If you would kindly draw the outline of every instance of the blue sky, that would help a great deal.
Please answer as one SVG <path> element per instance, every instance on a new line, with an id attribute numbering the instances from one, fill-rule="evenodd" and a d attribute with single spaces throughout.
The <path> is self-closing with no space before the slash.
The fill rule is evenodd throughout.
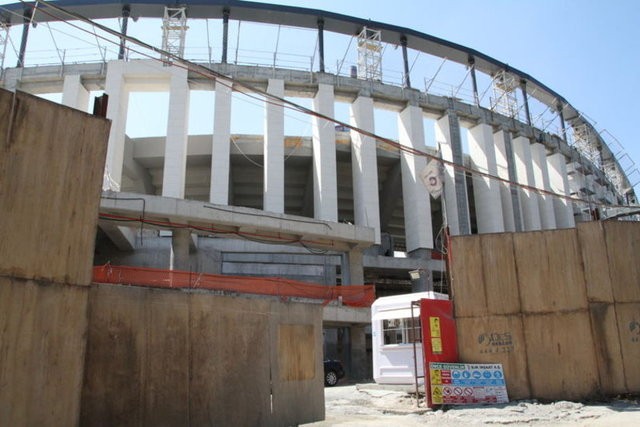
<path id="1" fill-rule="evenodd" d="M 597 130 L 610 132 L 624 147 L 633 161 L 640 165 L 640 144 L 636 137 L 637 101 L 640 97 L 640 2 L 632 0 L 475 0 L 440 1 L 424 0 L 354 0 L 290 1 L 274 0 L 273 3 L 315 8 L 407 27 L 470 47 L 526 72 L 563 96 L 575 107 L 592 119 Z M 304 37 L 292 37 L 288 29 L 282 28 L 279 40 L 279 52 L 294 51 L 294 43 L 307 44 L 299 50 L 303 55 L 279 59 L 306 62 L 305 53 L 314 49 L 315 34 L 312 30 Z M 193 93 L 194 103 L 203 107 L 193 108 L 195 133 L 206 131 L 196 125 L 207 122 L 212 112 L 210 93 Z M 145 26 L 141 22 L 130 23 L 130 34 L 159 45 L 159 22 Z M 39 25 L 39 37 L 34 30 L 30 39 L 29 49 L 46 49 L 51 45 L 50 34 Z M 247 110 L 245 117 L 255 117 L 254 123 L 262 124 L 260 105 L 236 95 L 235 101 Z M 302 134 L 309 133 L 308 119 L 289 113 L 287 127 Z M 215 55 L 220 30 L 220 22 L 210 21 L 209 27 Z M 346 46 L 338 44 L 326 47 L 330 54 L 340 58 Z M 247 30 L 243 23 L 240 38 L 241 44 L 262 29 Z M 388 62 L 399 61 L 399 50 L 388 49 L 385 58 Z M 204 29 L 203 24 L 191 21 L 188 36 Z M 346 119 L 346 105 L 337 105 L 336 110 L 339 119 Z M 274 50 L 274 39 L 265 38 L 265 51 Z M 385 73 L 385 78 L 397 78 L 400 67 Z M 414 77 L 412 71 L 413 87 L 424 88 L 424 82 Z M 234 46 L 236 28 L 232 22 L 230 44 Z M 380 133 L 393 137 L 394 130 L 380 128 Z M 158 104 L 167 103 L 166 96 L 156 95 Z M 19 45 L 19 32 L 12 31 L 15 45 Z M 132 96 L 132 107 L 145 100 Z M 630 176 L 632 183 L 640 180 L 640 172 Z M 380 112 L 382 118 L 393 118 L 386 112 Z M 338 67 L 332 57 L 330 67 Z M 146 122 L 144 117 L 130 122 Z M 55 31 L 59 44 L 62 35 Z M 415 67 L 427 66 L 418 61 Z M 623 167 L 631 164 L 626 158 Z M 0 0 L 0 4 L 13 3 Z M 14 66 L 11 61 L 4 65 Z"/>

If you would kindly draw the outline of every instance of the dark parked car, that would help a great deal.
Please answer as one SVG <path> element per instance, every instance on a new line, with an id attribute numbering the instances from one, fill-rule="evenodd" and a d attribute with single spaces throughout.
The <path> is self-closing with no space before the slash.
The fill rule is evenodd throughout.
<path id="1" fill-rule="evenodd" d="M 337 381 L 345 376 L 345 372 L 341 362 L 337 360 L 324 360 L 324 378 L 325 386 L 334 386 L 339 382 Z"/>

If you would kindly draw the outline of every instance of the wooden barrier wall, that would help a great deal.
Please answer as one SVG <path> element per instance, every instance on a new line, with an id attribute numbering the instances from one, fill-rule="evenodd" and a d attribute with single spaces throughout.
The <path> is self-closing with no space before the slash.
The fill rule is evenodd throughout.
<path id="1" fill-rule="evenodd" d="M 459 352 L 462 362 L 503 363 L 510 399 L 538 398 L 543 399 L 579 399 L 601 395 L 640 392 L 640 301 L 640 222 L 584 222 L 575 229 L 511 234 L 491 234 L 452 238 L 452 293 L 458 333 Z"/>
<path id="2" fill-rule="evenodd" d="M 186 293 L 181 291 L 107 285 L 94 285 L 91 290 L 89 308 L 89 326 L 80 425 L 171 425 L 175 426 L 190 425 L 268 426 L 296 425 L 324 419 L 324 388 L 322 354 L 322 306 L 264 299 L 221 296 L 204 293 Z"/>
<path id="3" fill-rule="evenodd" d="M 77 425 L 78 421 L 87 323 L 87 305 L 91 278 L 94 242 L 110 122 L 27 94 L 0 91 L 0 426 Z"/>

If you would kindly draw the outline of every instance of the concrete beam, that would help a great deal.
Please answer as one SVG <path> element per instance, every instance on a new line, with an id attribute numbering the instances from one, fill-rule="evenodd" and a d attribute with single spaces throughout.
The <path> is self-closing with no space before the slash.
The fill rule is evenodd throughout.
<path id="1" fill-rule="evenodd" d="M 110 192 L 108 197 L 101 200 L 100 212 L 122 215 L 138 219 L 144 215 L 144 219 L 184 224 L 209 229 L 215 225 L 217 233 L 233 233 L 244 227 L 253 228 L 262 240 L 274 239 L 274 242 L 303 239 L 307 246 L 344 252 L 359 248 L 364 249 L 374 244 L 374 229 L 348 224 L 325 221 L 283 214 L 268 213 L 258 209 L 216 205 L 192 200 L 165 198 L 160 196 Z M 213 231 L 208 232 L 203 230 L 200 234 L 217 234 Z M 153 223 L 144 225 L 153 228 Z M 124 200 L 128 198 L 135 198 L 136 200 Z"/>
<path id="2" fill-rule="evenodd" d="M 119 251 L 128 252 L 135 250 L 135 242 L 136 238 L 135 233 L 131 228 L 120 226 L 112 222 L 104 221 L 100 221 L 99 224 L 100 229 L 101 229 L 116 247 Z"/>

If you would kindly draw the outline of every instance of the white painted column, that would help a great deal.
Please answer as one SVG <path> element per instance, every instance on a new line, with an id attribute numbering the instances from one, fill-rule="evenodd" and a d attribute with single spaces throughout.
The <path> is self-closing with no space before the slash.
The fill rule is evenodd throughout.
<path id="1" fill-rule="evenodd" d="M 231 120 L 231 83 L 227 81 L 216 81 L 215 87 L 214 126 L 212 142 L 212 158 L 211 171 L 210 202 L 215 204 L 228 205 L 229 201 L 230 157 L 230 144 L 231 132 L 230 128 Z"/>
<path id="2" fill-rule="evenodd" d="M 512 140 L 514 154 L 517 179 L 519 184 L 530 186 L 535 186 L 535 181 L 533 173 L 531 150 L 529 138 L 520 136 Z M 524 231 L 533 231 L 541 229 L 541 224 L 540 215 L 536 193 L 524 188 L 519 188 L 520 200 L 520 205 L 522 210 Z"/>
<path id="3" fill-rule="evenodd" d="M 186 167 L 188 136 L 189 102 L 190 95 L 187 77 L 187 70 L 176 67 L 171 67 L 169 105 L 163 175 L 163 184 L 162 193 L 163 197 L 184 198 L 186 175 Z"/>
<path id="4" fill-rule="evenodd" d="M 490 178 L 473 174 L 477 229 L 479 234 L 501 232 L 505 231 L 502 208 L 501 187 L 499 182 Z M 468 141 L 471 159 L 476 170 L 495 176 L 498 175 L 496 156 L 492 126 L 482 123 L 470 129 Z"/>
<path id="5" fill-rule="evenodd" d="M 334 123 L 314 116 L 312 119 L 313 135 L 312 139 L 313 151 L 314 195 L 314 218 L 329 221 L 337 221 L 338 211 L 337 188 L 336 153 L 335 128 Z M 318 91 L 313 100 L 313 110 L 328 117 L 334 117 L 334 97 L 333 86 L 325 84 L 319 84 Z"/>
<path id="6" fill-rule="evenodd" d="M 540 143 L 533 143 L 531 147 L 535 183 L 536 187 L 547 191 L 551 191 L 546 149 L 544 145 Z M 538 194 L 538 199 L 541 223 L 542 229 L 556 229 L 556 220 L 552 197 L 546 194 Z"/>
<path id="7" fill-rule="evenodd" d="M 76 74 L 68 75 L 64 75 L 62 99 L 62 104 L 82 111 L 87 113 L 89 98 L 89 92 L 82 84 L 80 75 Z"/>
<path id="8" fill-rule="evenodd" d="M 264 192 L 263 199 L 264 203 L 263 207 L 265 211 L 280 213 L 284 213 L 284 108 L 281 102 L 273 100 L 269 100 L 265 106 L 265 129 L 264 152 Z M 267 92 L 281 98 L 284 98 L 284 81 L 277 79 L 269 79 L 268 84 Z"/>
<path id="9" fill-rule="evenodd" d="M 455 170 L 453 166 L 449 164 L 444 166 L 443 187 L 443 201 L 447 222 L 452 236 L 470 234 L 470 227 L 465 179 L 464 172 Z M 446 114 L 435 123 L 435 134 L 436 142 L 441 154 L 441 159 L 461 165 L 463 156 L 459 125 L 456 115 Z M 456 184 L 456 177 L 460 182 Z M 459 200 L 463 202 L 459 204 Z"/>
<path id="10" fill-rule="evenodd" d="M 497 172 L 498 177 L 510 181 L 509 166 L 510 157 L 507 151 L 507 144 L 511 143 L 510 133 L 501 130 L 493 134 L 495 149 Z M 516 214 L 520 215 L 519 210 L 514 209 L 513 199 L 510 184 L 503 182 L 498 183 L 500 190 L 504 224 L 504 230 L 508 232 L 513 232 L 517 231 L 516 226 Z"/>
<path id="11" fill-rule="evenodd" d="M 105 83 L 105 92 L 109 97 L 107 112 L 107 118 L 112 121 L 107 151 L 103 189 L 108 189 L 116 191 L 120 191 L 122 179 L 123 160 L 124 152 L 126 124 L 129 94 L 125 87 L 124 76 L 124 67 L 125 63 L 122 61 L 111 61 L 108 63 Z"/>
<path id="12" fill-rule="evenodd" d="M 416 156 L 405 151 L 401 151 L 402 186 L 405 224 L 406 252 L 410 252 L 422 248 L 433 249 L 433 238 L 430 196 L 426 188 L 420 179 L 420 174 L 426 165 L 426 158 L 422 156 Z M 424 150 L 424 132 L 423 115 L 420 107 L 409 105 L 398 115 L 399 141 L 401 145 L 417 149 Z"/>
<path id="13" fill-rule="evenodd" d="M 353 194 L 355 225 L 370 227 L 375 229 L 375 243 L 380 245 L 380 218 L 376 145 L 376 139 L 351 130 L 352 173 L 353 177 Z M 350 105 L 350 123 L 355 127 L 374 133 L 374 109 L 372 97 L 360 96 Z"/>

